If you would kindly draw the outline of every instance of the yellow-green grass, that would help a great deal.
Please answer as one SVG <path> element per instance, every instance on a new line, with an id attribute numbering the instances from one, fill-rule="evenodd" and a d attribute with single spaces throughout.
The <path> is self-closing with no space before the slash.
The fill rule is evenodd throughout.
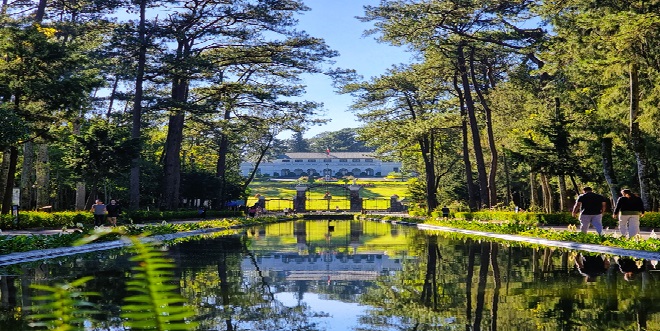
<path id="1" fill-rule="evenodd" d="M 311 210 L 323 210 L 330 209 L 334 210 L 337 207 L 342 210 L 349 209 L 349 192 L 344 186 L 344 182 L 331 182 L 326 185 L 322 182 L 308 184 L 311 186 L 307 194 L 308 202 L 308 208 Z M 362 198 L 365 198 L 365 208 L 370 209 L 383 209 L 387 208 L 390 197 L 396 195 L 401 199 L 408 195 L 407 182 L 388 180 L 375 181 L 357 180 L 356 184 L 363 186 L 359 193 Z M 296 194 L 295 186 L 298 182 L 294 180 L 289 181 L 255 181 L 249 185 L 252 194 L 248 199 L 247 203 L 249 207 L 257 201 L 256 194 L 261 194 L 274 205 L 269 209 L 275 209 L 292 208 L 292 202 Z M 329 204 L 324 197 L 327 191 L 332 197 Z M 273 200 L 281 199 L 281 201 L 273 201 Z"/>
<path id="2" fill-rule="evenodd" d="M 351 246 L 347 245 L 351 237 L 351 223 L 356 221 L 334 221 L 321 220 L 317 221 L 304 221 L 270 224 L 264 225 L 265 237 L 257 232 L 252 234 L 255 239 L 251 247 L 257 250 L 263 249 L 276 250 L 282 252 L 297 250 L 297 236 L 290 235 L 296 233 L 305 234 L 305 241 L 314 251 L 307 252 L 311 254 L 318 253 L 329 245 L 339 252 L 354 254 Z M 366 222 L 361 225 L 360 241 L 364 244 L 358 248 L 358 252 L 385 251 L 391 256 L 399 251 L 407 249 L 409 237 L 405 236 L 391 236 L 391 228 L 383 223 L 371 222 Z M 301 230 L 300 226 L 305 226 Z"/>

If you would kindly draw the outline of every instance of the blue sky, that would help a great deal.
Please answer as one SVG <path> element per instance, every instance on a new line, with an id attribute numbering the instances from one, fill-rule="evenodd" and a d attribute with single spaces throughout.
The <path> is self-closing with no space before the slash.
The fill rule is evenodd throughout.
<path id="1" fill-rule="evenodd" d="M 298 29 L 304 30 L 311 36 L 323 38 L 330 47 L 340 53 L 339 57 L 333 59 L 337 62 L 332 66 L 353 69 L 365 79 L 381 75 L 394 64 L 411 62 L 412 56 L 402 48 L 395 47 L 382 43 L 378 43 L 373 35 L 363 37 L 364 31 L 372 28 L 371 24 L 358 21 L 355 17 L 364 15 L 363 5 L 378 5 L 381 0 L 307 0 L 306 5 L 312 9 L 300 16 Z M 348 109 L 352 101 L 351 96 L 335 94 L 330 80 L 321 75 L 304 77 L 308 92 L 305 99 L 324 103 L 324 107 L 327 111 L 324 117 L 332 119 L 327 125 L 313 127 L 303 135 L 307 138 L 312 137 L 322 132 L 339 130 L 343 128 L 356 127 L 361 125 Z"/>

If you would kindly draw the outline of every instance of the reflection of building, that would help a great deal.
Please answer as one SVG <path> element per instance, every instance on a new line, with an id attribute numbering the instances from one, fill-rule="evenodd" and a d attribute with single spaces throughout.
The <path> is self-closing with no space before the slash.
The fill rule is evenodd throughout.
<path id="1" fill-rule="evenodd" d="M 388 274 L 392 271 L 402 270 L 402 261 L 398 259 L 393 259 L 381 252 L 350 254 L 324 252 L 323 254 L 301 255 L 290 252 L 283 252 L 270 255 L 256 255 L 259 270 L 256 270 L 252 260 L 247 258 L 242 261 L 242 269 L 247 275 L 258 272 L 256 271 L 282 273 L 287 280 L 325 280 L 329 277 L 333 280 L 375 280 L 379 275 Z"/>
<path id="2" fill-rule="evenodd" d="M 401 162 L 386 162 L 378 159 L 367 153 L 359 152 L 339 152 L 337 153 L 286 153 L 277 157 L 277 159 L 260 163 L 257 172 L 258 175 L 266 175 L 274 177 L 297 177 L 306 175 L 319 177 L 328 176 L 346 176 L 351 175 L 357 177 L 385 176 L 391 172 L 398 172 L 401 167 Z M 246 176 L 251 172 L 254 167 L 254 163 L 250 162 L 243 162 L 240 166 L 241 173 Z"/>
<path id="3" fill-rule="evenodd" d="M 316 281 L 320 280 L 327 281 L 372 281 L 381 275 L 385 275 L 402 270 L 403 259 L 413 258 L 406 255 L 407 246 L 404 241 L 399 243 L 389 242 L 383 245 L 365 247 L 363 242 L 365 233 L 365 224 L 372 224 L 358 221 L 340 221 L 325 220 L 321 221 L 298 221 L 289 223 L 268 226 L 269 229 L 280 231 L 274 236 L 291 235 L 295 236 L 295 243 L 285 244 L 276 248 L 267 239 L 266 233 L 257 237 L 265 245 L 252 245 L 253 258 L 242 260 L 242 269 L 248 277 L 256 277 L 260 275 L 266 275 L 286 280 Z"/>

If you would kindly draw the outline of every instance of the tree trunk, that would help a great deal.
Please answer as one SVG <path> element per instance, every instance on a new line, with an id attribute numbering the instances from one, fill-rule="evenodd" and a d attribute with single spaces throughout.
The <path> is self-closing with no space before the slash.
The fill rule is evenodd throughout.
<path id="1" fill-rule="evenodd" d="M 0 10 L 0 15 L 5 16 L 7 13 L 8 0 L 2 0 L 2 2 Z"/>
<path id="2" fill-rule="evenodd" d="M 76 185 L 75 206 L 76 210 L 85 210 L 86 204 L 86 186 L 84 182 L 77 182 Z"/>
<path id="3" fill-rule="evenodd" d="M 220 188 L 217 199 L 218 203 L 217 209 L 223 208 L 225 203 L 227 199 L 225 197 L 226 193 L 227 181 L 226 177 L 227 167 L 227 158 L 229 151 L 229 139 L 227 133 L 222 133 L 219 141 L 218 158 L 216 166 L 216 176 L 220 181 Z M 229 109 L 225 109 L 223 119 L 228 122 L 231 118 L 231 113 Z M 251 181 L 258 168 L 258 165 L 256 165 L 253 173 L 250 180 Z M 259 164 L 261 161 L 261 156 L 259 159 Z"/>
<path id="4" fill-rule="evenodd" d="M 603 137 L 601 140 L 602 163 L 604 175 L 609 188 L 610 193 L 612 198 L 612 201 L 616 202 L 620 189 L 616 175 L 613 165 L 613 161 L 612 154 L 613 147 L 612 138 L 608 137 Z"/>
<path id="5" fill-rule="evenodd" d="M 35 156 L 34 149 L 34 143 L 30 140 L 23 144 L 24 153 L 23 154 L 23 160 L 21 172 L 21 182 L 20 186 L 21 192 L 21 200 L 20 205 L 22 210 L 30 210 L 34 207 L 33 200 L 33 185 L 35 185 L 34 174 L 34 160 Z"/>
<path id="6" fill-rule="evenodd" d="M 422 290 L 420 301 L 426 307 L 433 309 L 437 307 L 436 295 L 437 291 L 437 270 L 438 260 L 440 257 L 438 254 L 438 249 L 437 236 L 432 235 L 427 237 L 427 261 L 425 277 L 425 281 Z"/>
<path id="7" fill-rule="evenodd" d="M 0 202 L 4 201 L 4 192 L 6 187 L 9 168 L 11 155 L 11 150 L 7 147 L 2 153 L 3 159 L 2 157 L 2 162 L 0 166 Z"/>
<path id="8" fill-rule="evenodd" d="M 47 0 L 39 0 L 35 14 L 35 22 L 39 23 L 43 21 L 45 15 L 46 3 L 47 5 Z"/>
<path id="9" fill-rule="evenodd" d="M 117 87 L 118 89 L 119 80 L 120 80 L 118 75 L 116 75 L 113 83 L 108 102 L 108 106 L 106 114 L 106 118 L 109 120 L 112 114 L 112 110 L 114 106 L 114 102 L 116 97 Z"/>
<path id="10" fill-rule="evenodd" d="M 483 318 L 485 304 L 486 284 L 488 276 L 489 264 L 490 256 L 489 243 L 483 242 L 479 245 L 481 246 L 480 255 L 479 278 L 477 288 L 476 300 L 475 309 L 475 316 L 472 331 L 481 331 L 481 322 Z"/>
<path id="11" fill-rule="evenodd" d="M 473 179 L 472 166 L 470 161 L 469 144 L 467 117 L 467 112 L 465 108 L 464 100 L 462 91 L 458 85 L 457 77 L 454 74 L 453 85 L 459 97 L 461 118 L 462 118 L 461 124 L 462 140 L 463 161 L 465 169 L 465 174 L 468 196 L 468 204 L 470 211 L 474 211 L 478 210 L 478 204 L 475 186 Z"/>
<path id="12" fill-rule="evenodd" d="M 506 157 L 506 152 L 503 145 L 502 145 L 503 151 L 502 157 L 505 175 L 506 195 L 505 200 L 506 206 L 510 206 L 511 202 L 514 200 L 512 194 L 510 180 L 510 174 Z"/>
<path id="13" fill-rule="evenodd" d="M 164 170 L 163 195 L 161 203 L 162 208 L 166 210 L 174 210 L 178 208 L 179 200 L 179 195 L 181 176 L 181 169 L 180 156 L 183 134 L 184 114 L 179 111 L 176 115 L 170 115 L 164 162 Z"/>
<path id="14" fill-rule="evenodd" d="M 645 145 L 637 119 L 639 114 L 639 89 L 638 68 L 638 64 L 633 63 L 630 68 L 630 141 L 636 157 L 638 178 L 639 179 L 640 193 L 641 198 L 647 208 L 650 208 L 651 204 L 649 166 Z"/>
<path id="15" fill-rule="evenodd" d="M 543 208 L 546 213 L 552 213 L 554 210 L 554 204 L 553 191 L 551 186 L 549 182 L 548 175 L 545 173 L 540 173 L 543 196 Z"/>
<path id="16" fill-rule="evenodd" d="M 527 208 L 532 211 L 536 209 L 538 206 L 538 195 L 537 190 L 536 173 L 532 171 L 531 173 L 530 171 L 530 206 Z"/>
<path id="17" fill-rule="evenodd" d="M 558 178 L 559 185 L 560 203 L 560 212 L 570 211 L 569 210 L 572 206 L 572 205 L 569 200 L 569 196 L 567 191 L 566 184 L 565 176 L 563 175 L 559 175 Z"/>
<path id="18" fill-rule="evenodd" d="M 98 182 L 96 181 L 91 185 L 91 190 L 89 195 L 87 197 L 85 204 L 84 210 L 90 210 L 92 206 L 97 198 L 98 194 Z"/>
<path id="19" fill-rule="evenodd" d="M 569 175 L 569 177 L 573 186 L 574 192 L 575 190 L 576 196 L 581 191 L 576 181 L 574 176 L 573 175 Z"/>
<path id="20" fill-rule="evenodd" d="M 275 138 L 273 135 L 269 135 L 268 143 L 260 150 L 260 153 L 257 159 L 254 164 L 254 166 L 252 170 L 247 178 L 243 183 L 242 186 L 242 190 L 245 191 L 256 175 L 259 166 L 265 157 L 267 152 L 270 148 L 272 143 Z"/>
<path id="21" fill-rule="evenodd" d="M 38 208 L 51 205 L 50 198 L 50 170 L 49 155 L 48 144 L 42 143 L 37 145 L 36 179 L 36 204 Z"/>
<path id="22" fill-rule="evenodd" d="M 497 204 L 497 196 L 496 177 L 498 165 L 498 154 L 493 131 L 491 110 L 482 92 L 476 77 L 474 65 L 474 48 L 470 48 L 470 71 L 474 89 L 484 110 L 486 121 L 486 126 L 489 148 L 491 155 L 490 171 L 488 175 L 488 186 L 489 202 L 488 206 L 492 207 Z"/>
<path id="23" fill-rule="evenodd" d="M 436 195 L 435 174 L 435 164 L 433 154 L 433 145 L 432 140 L 427 136 L 425 136 L 419 140 L 419 144 L 423 159 L 425 168 L 426 194 L 427 210 L 429 213 L 433 211 L 438 207 L 438 203 Z"/>
<path id="24" fill-rule="evenodd" d="M 185 115 L 185 105 L 188 100 L 189 82 L 185 77 L 175 75 L 172 79 L 172 83 L 171 98 L 173 105 L 169 119 L 168 132 L 166 141 L 164 163 L 163 194 L 162 199 L 160 204 L 163 209 L 170 210 L 178 209 L 180 196 L 181 170 L 181 157 L 180 155 L 182 146 Z M 177 50 L 176 61 L 184 61 L 190 58 L 190 41 L 182 37 L 177 42 Z"/>
<path id="25" fill-rule="evenodd" d="M 147 47 L 146 34 L 146 0 L 140 0 L 140 17 L 138 37 L 140 45 L 139 50 L 136 76 L 135 83 L 135 92 L 132 113 L 132 125 L 131 138 L 138 147 L 138 151 L 135 156 L 131 161 L 130 177 L 129 184 L 129 209 L 136 210 L 140 208 L 140 169 L 142 144 L 141 143 L 141 128 L 143 89 L 144 74 L 146 62 L 146 51 Z"/>
<path id="26" fill-rule="evenodd" d="M 497 331 L 498 314 L 499 298 L 499 291 L 501 287 L 501 277 L 498 260 L 499 243 L 490 242 L 490 265 L 493 271 L 494 288 L 493 289 L 491 308 L 491 320 L 490 331 Z"/>
<path id="27" fill-rule="evenodd" d="M 470 330 L 469 326 L 472 321 L 472 292 L 474 271 L 476 256 L 476 245 L 470 238 L 465 242 L 468 246 L 468 259 L 465 288 L 466 292 L 465 296 L 466 304 L 466 330 Z"/>
<path id="28" fill-rule="evenodd" d="M 1 212 L 3 214 L 9 214 L 11 211 L 13 195 L 13 190 L 15 182 L 15 174 L 17 166 L 18 155 L 18 151 L 17 147 L 13 146 L 9 148 L 9 163 L 6 183 L 4 188 L 4 192 L 3 201 Z"/>
<path id="29" fill-rule="evenodd" d="M 228 310 L 229 309 L 231 300 L 230 301 L 231 289 L 229 283 L 228 269 L 227 260 L 227 253 L 220 253 L 220 256 L 217 267 L 218 271 L 219 285 L 223 307 Z M 227 318 L 225 320 L 226 331 L 233 331 L 234 329 L 231 317 L 231 314 L 227 314 Z"/>
<path id="30" fill-rule="evenodd" d="M 475 155 L 475 159 L 477 167 L 479 183 L 479 187 L 480 207 L 489 206 L 488 181 L 481 143 L 478 123 L 477 122 L 475 106 L 472 97 L 470 83 L 466 66 L 466 61 L 464 51 L 464 42 L 460 42 L 457 48 L 457 62 L 460 73 L 464 94 L 464 98 L 469 120 L 470 127 L 472 135 L 473 147 Z"/>

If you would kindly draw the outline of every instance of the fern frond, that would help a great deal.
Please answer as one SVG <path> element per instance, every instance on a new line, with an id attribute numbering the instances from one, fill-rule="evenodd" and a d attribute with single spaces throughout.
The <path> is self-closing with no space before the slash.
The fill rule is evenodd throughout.
<path id="1" fill-rule="evenodd" d="M 137 254 L 130 259 L 138 264 L 132 268 L 134 274 L 131 280 L 127 282 L 127 291 L 134 293 L 125 299 L 125 303 L 122 307 L 122 317 L 126 319 L 125 325 L 133 330 L 194 330 L 198 323 L 191 322 L 190 318 L 194 316 L 194 312 L 190 307 L 185 305 L 185 300 L 175 291 L 179 288 L 173 285 L 173 261 L 165 257 L 164 253 L 158 250 L 151 244 L 142 242 L 137 238 L 130 238 L 133 244 L 133 248 Z"/>
<path id="2" fill-rule="evenodd" d="M 31 288 L 47 293 L 33 297 L 36 304 L 28 308 L 35 313 L 29 315 L 29 319 L 34 320 L 29 325 L 36 328 L 45 330 L 66 331 L 84 330 L 84 322 L 89 316 L 98 312 L 93 304 L 83 299 L 92 296 L 98 296 L 97 292 L 81 292 L 76 290 L 94 277 L 89 276 L 81 278 L 69 283 L 52 286 L 33 284 Z"/>

